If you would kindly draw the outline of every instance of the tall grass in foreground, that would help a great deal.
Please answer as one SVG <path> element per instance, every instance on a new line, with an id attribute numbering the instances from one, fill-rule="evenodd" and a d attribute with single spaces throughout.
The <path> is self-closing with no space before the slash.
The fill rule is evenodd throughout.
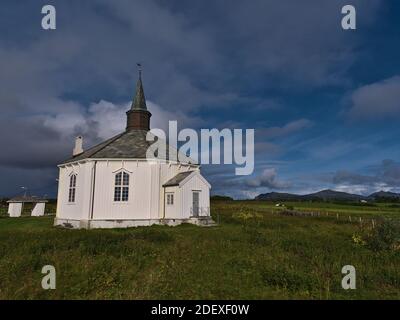
<path id="1" fill-rule="evenodd" d="M 353 237 L 359 230 L 359 225 L 345 220 L 338 221 L 330 217 L 296 217 L 273 214 L 259 203 L 250 203 L 217 201 L 212 204 L 212 213 L 216 221 L 218 215 L 221 223 L 218 227 L 204 228 L 188 225 L 173 227 L 158 226 L 127 229 L 101 230 L 67 230 L 52 227 L 52 218 L 0 218 L 0 298 L 5 299 L 400 299 L 400 254 L 398 250 L 373 250 L 354 241 Z M 48 264 L 54 265 L 57 272 L 57 289 L 46 291 L 41 288 L 41 268 Z M 357 289 L 346 291 L 341 288 L 342 267 L 349 264 L 354 265 L 357 273 Z"/>

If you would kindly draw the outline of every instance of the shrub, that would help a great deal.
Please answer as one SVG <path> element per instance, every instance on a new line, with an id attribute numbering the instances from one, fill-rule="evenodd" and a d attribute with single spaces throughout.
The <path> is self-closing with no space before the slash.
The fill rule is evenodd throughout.
<path id="1" fill-rule="evenodd" d="M 358 245 L 366 245 L 366 243 L 362 236 L 358 234 L 353 234 L 352 238 L 354 243 Z"/>
<path id="2" fill-rule="evenodd" d="M 241 208 L 239 211 L 232 214 L 232 218 L 238 222 L 243 225 L 255 225 L 259 224 L 262 220 L 263 219 L 263 215 L 259 213 L 250 211 L 245 208 Z"/>
<path id="3" fill-rule="evenodd" d="M 400 250 L 400 220 L 395 220 L 385 219 L 377 224 L 376 228 L 367 233 L 364 239 L 367 246 L 371 249 L 375 251 L 388 250 Z"/>

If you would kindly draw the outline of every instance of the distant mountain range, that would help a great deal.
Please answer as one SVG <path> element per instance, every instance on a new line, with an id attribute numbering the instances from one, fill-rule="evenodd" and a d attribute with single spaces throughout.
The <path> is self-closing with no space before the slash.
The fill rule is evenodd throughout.
<path id="1" fill-rule="evenodd" d="M 262 194 L 258 195 L 254 200 L 284 201 L 308 201 L 312 200 L 321 201 L 359 201 L 363 200 L 370 201 L 380 200 L 384 199 L 389 200 L 391 199 L 396 200 L 400 200 L 400 194 L 391 192 L 379 191 L 367 196 L 336 191 L 327 189 L 329 190 L 324 190 L 314 193 L 304 195 L 300 195 L 287 193 L 282 193 L 274 192 Z"/>

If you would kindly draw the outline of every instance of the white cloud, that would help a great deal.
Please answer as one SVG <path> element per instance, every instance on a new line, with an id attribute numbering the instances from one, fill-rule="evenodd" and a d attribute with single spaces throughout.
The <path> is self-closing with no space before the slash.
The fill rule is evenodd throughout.
<path id="1" fill-rule="evenodd" d="M 266 187 L 270 189 L 279 189 L 288 188 L 290 185 L 290 183 L 286 181 L 282 181 L 278 179 L 277 178 L 277 173 L 275 168 L 266 168 L 268 169 L 264 169 L 260 176 L 250 179 L 247 180 L 246 183 L 247 186 L 255 188 L 262 187 Z"/>
<path id="2" fill-rule="evenodd" d="M 103 100 L 101 100 L 97 103 L 94 103 L 90 105 L 88 112 L 87 121 L 89 123 L 95 123 L 97 128 L 97 136 L 104 140 L 109 138 L 121 132 L 125 129 L 126 121 L 126 112 L 130 107 L 130 103 L 116 104 Z"/>

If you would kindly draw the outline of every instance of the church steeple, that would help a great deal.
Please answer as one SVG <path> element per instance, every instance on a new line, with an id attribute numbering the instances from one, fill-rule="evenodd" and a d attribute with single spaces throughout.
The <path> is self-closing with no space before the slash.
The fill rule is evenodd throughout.
<path id="1" fill-rule="evenodd" d="M 132 130 L 134 129 L 139 130 L 143 130 L 150 131 L 150 121 L 151 113 L 147 109 L 146 103 L 141 76 L 142 72 L 140 63 L 138 64 L 139 70 L 139 76 L 136 87 L 136 92 L 129 111 L 127 111 L 127 125 L 126 130 Z"/>

